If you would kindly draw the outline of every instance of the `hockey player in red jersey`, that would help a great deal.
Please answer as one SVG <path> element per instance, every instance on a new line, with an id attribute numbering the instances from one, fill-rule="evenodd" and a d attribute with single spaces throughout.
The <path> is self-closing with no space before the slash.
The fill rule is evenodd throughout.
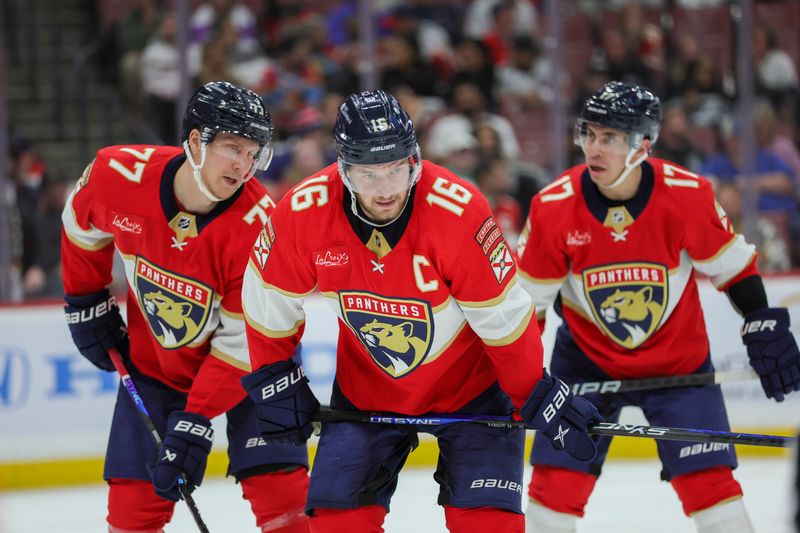
<path id="1" fill-rule="evenodd" d="M 229 472 L 240 484 L 262 531 L 293 533 L 308 531 L 308 520 L 303 511 L 308 483 L 308 460 L 305 446 L 283 445 L 267 446 L 257 433 L 253 405 L 238 382 L 250 369 L 241 301 L 242 278 L 251 245 L 275 204 L 253 176 L 254 170 L 268 166 L 271 156 L 272 119 L 259 95 L 226 82 L 210 82 L 190 99 L 183 119 L 183 148 L 160 146 L 112 146 L 100 150 L 70 196 L 63 213 L 62 262 L 68 324 L 78 350 L 99 369 L 115 370 L 106 351 L 114 347 L 121 353 L 164 443 L 157 450 L 131 399 L 120 386 L 111 427 L 104 472 L 109 487 L 108 520 L 110 532 L 159 532 L 170 519 L 178 494 L 177 477 L 183 474 L 189 491 L 202 482 L 213 435 L 209 419 L 227 413 Z M 114 298 L 108 293 L 115 247 L 123 260 L 127 282 L 127 330 Z"/>
<path id="2" fill-rule="evenodd" d="M 312 432 L 310 417 L 319 407 L 301 367 L 290 359 L 304 331 L 303 298 L 317 287 L 340 319 L 336 375 L 331 401 L 333 409 L 383 411 L 415 415 L 430 413 L 468 413 L 509 415 L 517 411 L 572 455 L 587 461 L 595 455 L 594 443 L 586 432 L 587 424 L 598 419 L 595 407 L 572 395 L 564 384 L 542 372 L 542 347 L 530 298 L 520 285 L 513 256 L 484 198 L 475 187 L 446 169 L 421 159 L 412 122 L 394 97 L 380 90 L 351 94 L 339 108 L 334 134 L 339 161 L 301 182 L 282 199 L 255 244 L 244 279 L 243 300 L 253 372 L 241 381 L 257 405 L 261 434 L 266 442 L 305 442 Z M 400 471 L 417 438 L 414 428 L 343 422 L 324 424 L 311 476 L 307 506 L 312 532 L 380 532 Z M 440 487 L 439 499 L 450 531 L 524 532 L 521 504 L 524 432 L 457 423 L 429 431 L 438 437 L 440 456 L 435 479 Z"/>
<path id="3" fill-rule="evenodd" d="M 770 308 L 755 263 L 756 249 L 734 232 L 708 181 L 672 163 L 647 157 L 659 133 L 661 111 L 659 99 L 644 87 L 611 81 L 585 102 L 576 127 L 575 141 L 583 150 L 587 163 L 570 169 L 534 197 L 518 250 L 521 278 L 532 297 L 540 320 L 550 305 L 564 318 L 556 337 L 550 370 L 568 383 L 685 374 L 713 371 L 694 270 L 707 275 L 718 290 L 725 291 L 745 320 L 741 332 L 751 364 L 758 373 L 766 395 L 782 402 L 784 395 L 800 387 L 800 354 L 789 328 L 789 315 L 785 308 Z M 687 515 L 693 516 L 700 532 L 745 532 L 753 530 L 741 500 L 742 490 L 731 474 L 737 462 L 731 445 L 714 445 L 698 450 L 681 442 L 657 441 L 657 448 L 663 467 L 662 478 L 671 482 Z M 528 523 L 534 531 L 551 533 L 573 531 L 596 482 L 610 443 L 610 436 L 599 439 L 597 459 L 590 463 L 578 463 L 561 454 L 556 456 L 537 436 L 530 459 L 534 467 L 529 493 Z M 654 425 L 729 430 L 721 389 L 716 385 L 606 396 L 585 396 L 599 406 L 603 416 L 616 421 L 623 405 L 637 405 Z"/>

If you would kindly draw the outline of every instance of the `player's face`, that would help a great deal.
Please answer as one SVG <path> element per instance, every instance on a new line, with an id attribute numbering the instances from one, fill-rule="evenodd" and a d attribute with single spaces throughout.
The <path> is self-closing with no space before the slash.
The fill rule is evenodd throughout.
<path id="1" fill-rule="evenodd" d="M 347 172 L 351 187 L 356 193 L 357 201 L 368 218 L 375 222 L 380 223 L 391 221 L 399 215 L 404 207 L 409 191 L 409 178 L 411 170 L 408 158 L 401 160 L 383 164 L 369 165 L 350 165 Z"/>
<path id="2" fill-rule="evenodd" d="M 207 147 L 206 160 L 202 170 L 204 180 L 210 192 L 219 198 L 226 199 L 233 195 L 242 184 L 250 175 L 259 152 L 260 146 L 255 141 L 229 133 L 219 132 Z"/>
<path id="3" fill-rule="evenodd" d="M 581 136 L 580 144 L 583 151 L 591 179 L 598 185 L 606 185 L 611 183 L 621 174 L 625 167 L 625 161 L 630 147 L 628 134 L 619 130 L 586 123 L 585 130 Z"/>

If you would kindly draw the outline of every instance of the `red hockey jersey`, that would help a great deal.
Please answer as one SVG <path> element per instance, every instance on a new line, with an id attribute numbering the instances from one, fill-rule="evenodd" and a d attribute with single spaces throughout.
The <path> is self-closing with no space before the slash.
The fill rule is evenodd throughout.
<path id="1" fill-rule="evenodd" d="M 612 378 L 627 378 L 691 373 L 707 358 L 709 346 L 694 271 L 706 274 L 720 291 L 749 275 L 757 274 L 755 248 L 734 231 L 723 210 L 716 201 L 709 181 L 667 161 L 650 158 L 643 165 L 642 186 L 634 199 L 624 205 L 610 205 L 603 201 L 582 165 L 570 169 L 533 198 L 530 213 L 517 248 L 523 284 L 533 298 L 540 319 L 561 291 L 563 316 L 579 348 Z"/>
<path id="2" fill-rule="evenodd" d="M 360 409 L 390 411 L 414 415 L 429 412 L 453 412 L 497 381 L 518 408 L 527 398 L 542 373 L 542 346 L 530 298 L 519 283 L 513 256 L 483 196 L 475 188 L 446 169 L 425 161 L 414 196 L 412 214 L 401 238 L 387 254 L 370 250 L 357 236 L 345 214 L 344 200 L 351 201 L 334 164 L 301 182 L 282 199 L 255 244 L 244 278 L 243 299 L 253 369 L 291 357 L 304 330 L 303 298 L 317 287 L 339 318 L 336 379 L 344 395 Z"/>
<path id="3" fill-rule="evenodd" d="M 230 199 L 220 203 L 207 215 L 196 215 L 182 211 L 175 198 L 173 186 L 176 170 L 185 159 L 181 148 L 145 146 L 115 146 L 102 149 L 84 173 L 67 202 L 63 215 L 62 261 L 65 293 L 79 295 L 99 290 L 111 283 L 112 258 L 115 246 L 123 261 L 128 285 L 127 316 L 132 361 L 141 372 L 188 394 L 187 410 L 213 417 L 233 407 L 246 396 L 238 380 L 250 369 L 241 303 L 242 277 L 252 243 L 275 204 L 256 180 L 250 180 Z"/>

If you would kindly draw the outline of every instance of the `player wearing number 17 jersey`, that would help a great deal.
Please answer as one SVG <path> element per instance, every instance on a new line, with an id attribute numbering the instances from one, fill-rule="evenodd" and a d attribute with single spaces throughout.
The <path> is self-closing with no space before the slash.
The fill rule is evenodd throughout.
<path id="1" fill-rule="evenodd" d="M 303 508 L 308 484 L 306 447 L 265 445 L 255 430 L 254 407 L 238 382 L 250 370 L 241 300 L 241 280 L 250 246 L 274 205 L 264 188 L 251 178 L 256 168 L 265 168 L 271 157 L 272 120 L 258 94 L 225 82 L 212 82 L 202 87 L 190 100 L 183 120 L 184 149 L 166 146 L 115 146 L 101 149 L 69 198 L 63 214 L 64 232 L 62 255 L 67 317 L 72 336 L 80 352 L 101 370 L 115 370 L 106 351 L 114 347 L 122 354 L 144 403 L 163 440 L 159 450 L 125 390 L 119 387 L 103 474 L 109 485 L 108 520 L 110 532 L 158 532 L 170 520 L 178 494 L 177 477 L 184 476 L 189 492 L 202 481 L 213 436 L 210 419 L 225 412 L 227 416 L 229 472 L 239 482 L 262 530 L 298 533 L 309 530 Z M 124 263 L 127 282 L 127 327 L 106 287 L 111 281 L 112 257 L 116 248 Z"/>
<path id="2" fill-rule="evenodd" d="M 411 120 L 393 96 L 381 90 L 350 95 L 340 107 L 334 132 L 340 160 L 300 183 L 282 199 L 256 242 L 244 277 L 243 298 L 253 372 L 241 380 L 256 404 L 262 437 L 268 442 L 304 442 L 311 433 L 310 417 L 319 407 L 300 366 L 289 360 L 304 331 L 303 298 L 317 288 L 328 301 L 339 320 L 336 376 L 330 405 L 337 409 L 392 412 L 414 415 L 453 412 L 510 415 L 519 409 L 523 418 L 549 434 L 561 433 L 560 446 L 585 461 L 594 455 L 594 446 L 584 429 L 597 416 L 594 408 L 542 371 L 541 344 L 530 296 L 520 287 L 515 261 L 484 197 L 471 185 L 444 168 L 422 160 Z M 324 425 L 311 477 L 307 507 L 312 531 L 380 531 L 400 471 L 417 438 L 413 428 L 343 422 Z M 440 486 L 439 500 L 451 531 L 525 531 L 520 504 L 524 431 L 457 424 L 434 429 L 441 450 L 436 479 Z"/>
<path id="3" fill-rule="evenodd" d="M 584 153 L 587 163 L 570 169 L 535 196 L 518 249 L 521 277 L 543 321 L 545 309 L 553 305 L 564 321 L 558 330 L 550 369 L 569 383 L 713 372 L 694 272 L 699 271 L 728 296 L 745 320 L 742 333 L 751 363 L 760 376 L 766 394 L 780 402 L 785 394 L 800 387 L 800 353 L 790 331 L 787 309 L 770 308 L 755 265 L 756 249 L 735 232 L 706 180 L 671 163 L 647 157 L 660 129 L 660 100 L 644 87 L 611 81 L 585 102 L 574 137 Z M 752 530 L 741 500 L 741 488 L 731 474 L 737 462 L 731 445 L 715 445 L 698 450 L 681 442 L 660 441 L 656 444 L 663 467 L 662 477 L 672 483 L 687 515 L 693 516 L 700 532 L 746 532 Z M 532 530 L 542 532 L 574 531 L 602 466 L 611 438 L 599 438 L 598 455 L 593 463 L 578 463 L 563 455 L 556 455 L 537 435 L 531 457 L 534 469 L 529 491 L 531 502 L 527 515 Z M 585 397 L 599 406 L 602 414 L 616 421 L 623 405 L 637 405 L 654 425 L 720 430 L 729 430 L 721 391 L 717 385 L 660 391 L 621 394 L 603 398 L 596 394 Z"/>

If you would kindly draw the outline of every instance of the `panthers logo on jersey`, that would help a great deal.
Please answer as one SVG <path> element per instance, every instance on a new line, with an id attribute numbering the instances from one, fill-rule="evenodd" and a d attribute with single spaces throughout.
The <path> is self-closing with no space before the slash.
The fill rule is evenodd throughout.
<path id="1" fill-rule="evenodd" d="M 152 334 L 165 349 L 176 349 L 191 343 L 203 329 L 206 323 L 213 299 L 213 291 L 208 287 L 194 280 L 180 276 L 156 266 L 141 257 L 136 257 L 135 284 L 138 303 L 150 327 Z"/>
<path id="2" fill-rule="evenodd" d="M 429 352 L 433 335 L 433 325 L 430 304 L 421 300 L 411 299 L 389 298 L 365 292 L 356 292 L 342 291 L 339 296 L 343 319 L 360 340 L 375 363 L 385 372 L 394 378 L 400 378 L 410 373 L 423 363 Z"/>
<path id="3" fill-rule="evenodd" d="M 616 343 L 626 349 L 634 349 L 646 341 L 655 332 L 663 317 L 668 297 L 667 270 L 664 265 L 649 263 L 621 263 L 583 270 L 582 277 L 585 294 L 589 302 L 596 322 L 606 334 Z"/>

